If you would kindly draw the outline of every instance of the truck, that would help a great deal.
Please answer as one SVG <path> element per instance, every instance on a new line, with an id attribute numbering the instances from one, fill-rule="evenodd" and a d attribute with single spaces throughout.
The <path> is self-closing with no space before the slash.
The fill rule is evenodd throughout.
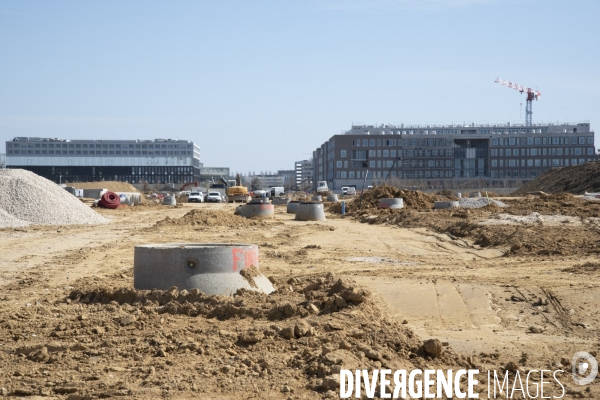
<path id="1" fill-rule="evenodd" d="M 319 181 L 317 182 L 316 195 L 324 196 L 327 196 L 329 193 L 329 189 L 326 181 Z"/>

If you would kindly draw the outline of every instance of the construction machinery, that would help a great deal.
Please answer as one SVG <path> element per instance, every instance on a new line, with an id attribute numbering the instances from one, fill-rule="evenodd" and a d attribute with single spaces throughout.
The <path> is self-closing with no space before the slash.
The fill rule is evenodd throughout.
<path id="1" fill-rule="evenodd" d="M 230 203 L 238 202 L 247 203 L 249 199 L 248 189 L 241 184 L 241 178 L 238 173 L 235 180 L 227 180 L 227 201 Z"/>
<path id="2" fill-rule="evenodd" d="M 186 188 L 191 187 L 198 187 L 198 181 L 193 181 L 195 182 L 189 182 L 184 184 L 180 189 L 180 191 L 185 191 Z"/>
<path id="3" fill-rule="evenodd" d="M 516 90 L 522 93 L 527 93 L 526 104 L 526 117 L 525 126 L 532 126 L 532 101 L 535 100 L 537 101 L 541 96 L 541 92 L 535 90 L 531 88 L 527 87 L 508 81 L 496 78 L 495 82 L 508 87 Z"/>

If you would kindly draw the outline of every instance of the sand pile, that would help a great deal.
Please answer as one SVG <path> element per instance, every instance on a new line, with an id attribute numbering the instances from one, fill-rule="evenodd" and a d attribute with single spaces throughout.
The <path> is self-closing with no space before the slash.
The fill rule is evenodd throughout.
<path id="1" fill-rule="evenodd" d="M 231 228 L 239 228 L 255 226 L 265 226 L 265 222 L 252 220 L 228 212 L 217 210 L 202 210 L 196 209 L 189 212 L 180 218 L 174 219 L 168 217 L 156 223 L 154 227 L 179 226 L 214 227 L 221 226 Z"/>
<path id="2" fill-rule="evenodd" d="M 529 192 L 541 191 L 552 194 L 563 192 L 569 192 L 575 194 L 583 194 L 586 192 L 596 192 L 600 191 L 600 162 L 589 162 L 582 165 L 550 169 L 534 180 L 529 182 L 513 193 L 516 194 L 525 194 Z"/>
<path id="3" fill-rule="evenodd" d="M 438 200 L 438 196 L 417 191 L 405 190 L 386 185 L 378 186 L 365 192 L 362 197 L 362 210 L 378 208 L 380 199 L 385 198 L 404 198 L 404 209 L 423 211 L 433 209 L 434 201 Z M 359 195 L 355 199 L 351 200 L 346 203 L 346 213 L 352 213 L 358 211 L 360 207 L 361 200 Z M 336 203 L 329 207 L 329 211 L 335 213 L 341 213 L 341 203 Z"/>
<path id="4" fill-rule="evenodd" d="M 74 187 L 78 189 L 98 189 L 103 188 L 113 192 L 129 192 L 140 193 L 135 187 L 130 184 L 126 182 L 112 181 L 100 181 L 98 182 L 84 182 L 68 183 L 67 186 Z"/>
<path id="5" fill-rule="evenodd" d="M 36 225 L 60 225 L 93 224 L 107 223 L 108 221 L 62 188 L 52 182 L 29 171 L 17 169 L 0 170 L 0 221 L 0 228 L 21 227 L 29 224 Z"/>

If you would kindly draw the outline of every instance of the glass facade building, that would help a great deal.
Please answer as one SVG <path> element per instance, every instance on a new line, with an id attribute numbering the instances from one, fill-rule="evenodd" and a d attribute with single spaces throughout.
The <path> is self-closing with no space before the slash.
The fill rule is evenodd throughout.
<path id="1" fill-rule="evenodd" d="M 166 139 L 144 140 L 65 140 L 54 138 L 17 137 L 6 143 L 6 168 L 22 168 L 33 172 L 57 183 L 111 180 L 123 181 L 131 183 L 171 183 L 182 184 L 200 179 L 200 148 L 191 141 Z"/>
<path id="2" fill-rule="evenodd" d="M 317 181 L 327 181 L 330 188 L 339 189 L 343 186 L 361 186 L 365 177 L 367 185 L 376 184 L 391 179 L 417 180 L 430 182 L 432 186 L 447 180 L 482 179 L 490 183 L 498 181 L 532 180 L 549 168 L 576 165 L 597 160 L 594 137 L 588 121 L 576 124 L 562 123 L 539 124 L 528 126 L 510 124 L 416 125 L 353 125 L 351 129 L 339 135 L 335 135 L 313 152 L 314 188 Z"/>

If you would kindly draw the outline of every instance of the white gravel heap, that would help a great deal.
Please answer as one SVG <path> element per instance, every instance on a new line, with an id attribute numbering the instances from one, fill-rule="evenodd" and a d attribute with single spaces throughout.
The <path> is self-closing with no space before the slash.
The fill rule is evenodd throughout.
<path id="1" fill-rule="evenodd" d="M 477 198 L 462 198 L 458 200 L 460 207 L 467 208 L 481 208 L 486 206 L 490 204 L 494 204 L 499 207 L 509 207 L 505 203 L 495 200 L 484 197 Z"/>
<path id="2" fill-rule="evenodd" d="M 65 225 L 88 224 L 103 224 L 109 221 L 97 213 L 65 190 L 54 183 L 32 172 L 19 169 L 2 169 L 0 173 L 0 228 L 20 227 L 28 225 Z"/>

